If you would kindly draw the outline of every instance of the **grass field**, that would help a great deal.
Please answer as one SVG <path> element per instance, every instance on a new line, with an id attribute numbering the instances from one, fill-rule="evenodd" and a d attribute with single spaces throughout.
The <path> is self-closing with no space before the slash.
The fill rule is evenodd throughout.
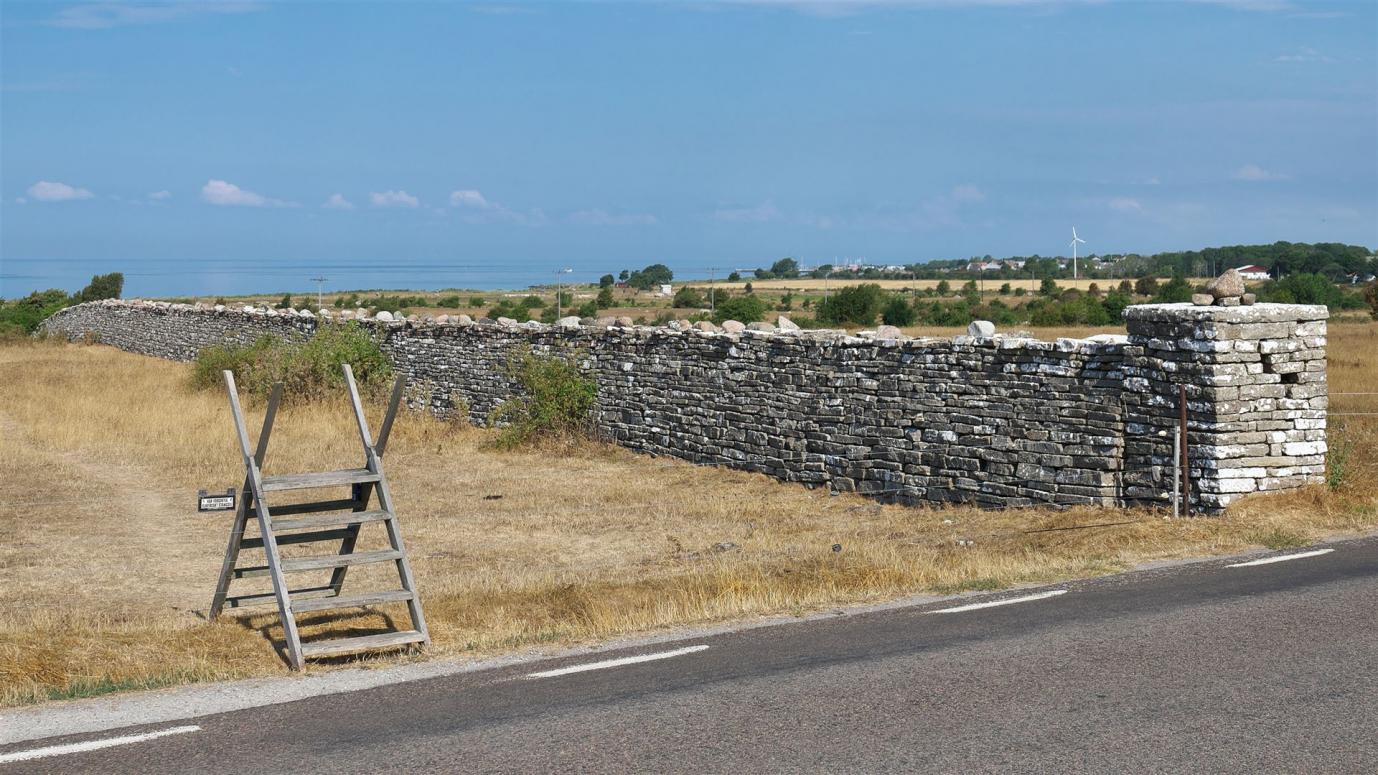
<path id="1" fill-rule="evenodd" d="M 1159 511 L 1093 509 L 996 511 L 908 508 L 805 489 L 755 475 L 642 456 L 598 444 L 504 453 L 491 447 L 491 432 L 411 414 L 399 421 L 388 456 L 394 492 L 435 643 L 428 656 L 467 657 L 597 640 L 677 626 L 887 599 L 910 593 L 990 589 L 1112 572 L 1142 561 L 1234 551 L 1256 546 L 1282 547 L 1378 527 L 1378 418 L 1343 414 L 1378 411 L 1378 396 L 1334 396 L 1331 441 L 1338 482 L 1277 496 L 1244 500 L 1219 519 L 1165 520 Z M 226 541 L 229 513 L 197 514 L 195 489 L 236 486 L 242 476 L 224 395 L 188 389 L 188 367 L 96 346 L 36 344 L 0 347 L 0 704 L 8 705 L 213 679 L 287 673 L 268 641 L 280 635 L 275 613 L 208 622 L 204 618 Z M 288 410 L 280 417 L 266 461 L 269 473 L 357 465 L 357 441 L 343 397 L 336 402 Z M 1331 387 L 1336 393 L 1373 391 L 1378 379 L 1378 324 L 1332 326 Z M 369 614 L 316 617 L 304 633 L 377 628 L 392 611 L 382 606 Z M 363 664 L 389 664 L 421 656 L 368 657 Z M 350 586 L 371 581 L 351 571 Z"/>

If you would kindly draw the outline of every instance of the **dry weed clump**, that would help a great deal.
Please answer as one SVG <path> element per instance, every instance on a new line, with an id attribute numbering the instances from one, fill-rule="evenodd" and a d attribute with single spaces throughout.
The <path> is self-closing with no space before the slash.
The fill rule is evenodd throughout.
<path id="1" fill-rule="evenodd" d="M 1343 468 L 1330 484 L 1244 500 L 1221 518 L 1169 520 L 1158 511 L 1098 509 L 984 511 L 972 508 L 909 508 L 782 483 L 758 475 L 645 456 L 587 441 L 499 450 L 494 432 L 411 413 L 399 418 L 388 453 L 388 469 L 435 645 L 426 656 L 478 656 L 550 644 L 585 642 L 661 628 L 878 601 L 903 595 L 983 590 L 1107 573 L 1145 561 L 1306 544 L 1323 537 L 1373 530 L 1378 517 L 1378 417 L 1349 414 L 1378 411 L 1378 396 L 1345 396 L 1378 383 L 1378 324 L 1331 325 L 1332 447 L 1345 451 Z M 286 672 L 272 642 L 282 634 L 272 608 L 207 623 L 204 616 L 223 552 L 230 515 L 195 513 L 195 489 L 238 485 L 242 474 L 224 395 L 187 387 L 188 367 L 95 346 L 0 347 L 0 705 L 186 682 Z M 360 450 L 344 395 L 283 409 L 265 463 L 273 473 L 359 465 Z M 304 622 L 303 636 L 369 632 L 400 612 L 383 605 L 362 613 L 325 612 Z M 350 589 L 384 588 L 388 571 L 374 567 L 350 573 Z M 351 663 L 384 664 L 422 656 L 397 654 L 364 657 Z M 366 531 L 364 550 L 382 546 L 383 537 Z M 247 418 L 256 431 L 261 406 Z"/>

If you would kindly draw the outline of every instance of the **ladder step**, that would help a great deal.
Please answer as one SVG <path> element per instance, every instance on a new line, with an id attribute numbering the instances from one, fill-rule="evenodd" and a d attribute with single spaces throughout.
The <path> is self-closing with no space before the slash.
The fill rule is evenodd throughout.
<path id="1" fill-rule="evenodd" d="M 271 511 L 273 518 L 295 514 L 325 512 L 351 509 L 363 505 L 351 498 L 343 499 L 292 504 L 272 505 Z"/>
<path id="2" fill-rule="evenodd" d="M 274 530 L 294 530 L 292 529 L 343 527 L 386 519 L 391 516 L 388 511 L 375 510 L 326 514 L 294 519 L 276 519 L 276 509 L 273 514 L 272 526 Z M 283 536 L 278 536 L 278 542 L 282 541 Z"/>
<path id="3" fill-rule="evenodd" d="M 374 563 L 400 559 L 404 554 L 394 550 L 380 550 L 345 554 L 327 555 L 285 559 L 281 560 L 281 567 L 284 572 L 296 572 Z"/>
<path id="4" fill-rule="evenodd" d="M 336 540 L 340 540 L 348 536 L 350 531 L 344 528 L 332 530 L 324 530 L 312 532 L 275 535 L 276 543 L 279 546 L 291 544 Z M 263 537 L 253 537 L 241 539 L 241 548 L 255 549 L 264 547 Z"/>
<path id="5" fill-rule="evenodd" d="M 268 592 L 225 597 L 225 606 L 231 608 L 237 608 L 272 604 L 276 603 L 276 593 Z M 289 594 L 293 599 L 293 605 L 296 606 L 298 600 L 304 602 L 311 599 L 332 596 L 336 593 L 333 587 L 328 585 L 324 586 L 290 590 Z"/>
<path id="6" fill-rule="evenodd" d="M 304 657 L 318 657 L 357 651 L 385 648 L 423 642 L 427 640 L 426 636 L 415 630 L 408 630 L 374 635 L 301 643 L 301 651 Z"/>
<path id="7" fill-rule="evenodd" d="M 268 492 L 377 482 L 381 479 L 380 475 L 366 469 L 346 469 L 337 471 L 266 476 L 262 478 L 263 490 Z"/>
<path id="8" fill-rule="evenodd" d="M 293 598 L 291 608 L 294 613 L 299 613 L 393 602 L 404 602 L 412 600 L 414 596 L 411 592 L 404 590 L 391 590 L 393 591 L 374 592 L 352 595 L 345 595 L 327 598 L 303 600 L 299 602 Z"/>

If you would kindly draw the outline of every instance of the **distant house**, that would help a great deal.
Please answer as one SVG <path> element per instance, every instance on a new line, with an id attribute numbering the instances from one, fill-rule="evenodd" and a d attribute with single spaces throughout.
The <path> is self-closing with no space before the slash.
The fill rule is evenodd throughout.
<path id="1" fill-rule="evenodd" d="M 671 284 L 660 284 L 660 296 L 667 297 L 673 295 L 672 288 Z"/>
<path id="2" fill-rule="evenodd" d="M 1001 263 L 994 261 L 977 261 L 968 263 L 965 268 L 967 272 L 975 272 L 998 271 L 1001 269 Z"/>
<path id="3" fill-rule="evenodd" d="M 1246 280 L 1257 280 L 1261 281 L 1270 279 L 1269 269 L 1256 265 L 1246 265 L 1248 266 L 1237 267 L 1236 270 Z"/>

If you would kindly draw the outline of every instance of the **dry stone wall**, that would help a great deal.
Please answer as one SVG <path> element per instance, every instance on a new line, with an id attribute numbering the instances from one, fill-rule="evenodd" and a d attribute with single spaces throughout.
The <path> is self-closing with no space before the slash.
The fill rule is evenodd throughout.
<path id="1" fill-rule="evenodd" d="M 1015 335 L 913 340 L 882 329 L 859 337 L 832 332 L 758 330 L 716 331 L 680 326 L 650 327 L 538 323 L 357 319 L 376 333 L 396 368 L 407 376 L 414 401 L 442 413 L 464 410 L 479 423 L 517 390 L 506 369 L 515 352 L 571 353 L 599 385 L 595 423 L 604 435 L 633 450 L 760 472 L 784 480 L 910 502 L 968 502 L 987 506 L 1164 504 L 1171 489 L 1172 434 L 1179 410 L 1178 385 L 1187 385 L 1192 499 L 1199 509 L 1214 512 L 1245 493 L 1291 488 L 1322 478 L 1325 452 L 1325 308 L 1294 305 L 1206 307 L 1187 305 L 1139 305 L 1126 311 L 1129 336 L 1043 342 Z M 294 339 L 310 337 L 322 320 L 308 312 L 113 301 L 79 305 L 56 314 L 44 325 L 49 332 L 77 339 L 89 337 L 134 352 L 187 361 L 207 345 L 271 335 Z"/>

